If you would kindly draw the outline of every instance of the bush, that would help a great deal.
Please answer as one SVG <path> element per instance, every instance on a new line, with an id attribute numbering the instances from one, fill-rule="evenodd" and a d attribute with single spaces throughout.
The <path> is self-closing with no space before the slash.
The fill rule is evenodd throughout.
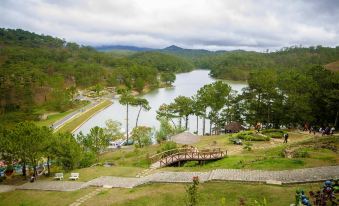
<path id="1" fill-rule="evenodd" d="M 245 142 L 245 144 L 243 148 L 244 150 L 251 151 L 252 149 L 253 144 L 252 144 L 249 142 Z"/>
<path id="2" fill-rule="evenodd" d="M 232 134 L 232 138 L 237 138 L 247 141 L 269 141 L 270 139 L 270 137 L 262 135 L 256 134 L 255 132 L 251 131 L 243 131 L 245 132 L 240 132 L 233 135 Z"/>
<path id="3" fill-rule="evenodd" d="M 168 141 L 164 143 L 161 145 L 161 152 L 169 150 L 175 149 L 177 148 L 177 144 L 175 142 L 171 141 Z"/>
<path id="4" fill-rule="evenodd" d="M 273 132 L 271 133 L 266 133 L 265 135 L 271 138 L 282 138 L 284 133 L 277 132 Z"/>
<path id="5" fill-rule="evenodd" d="M 83 157 L 80 162 L 79 165 L 82 168 L 88 167 L 92 165 L 96 162 L 96 155 L 92 152 L 85 152 L 83 155 Z"/>
<path id="6" fill-rule="evenodd" d="M 169 155 L 177 152 L 178 151 L 174 149 L 177 149 L 178 148 L 176 143 L 172 141 L 168 141 L 162 144 L 161 145 L 160 151 L 157 152 L 159 153 L 163 152 L 165 151 L 172 150 L 174 151 L 171 151 L 165 154 L 165 155 Z"/>
<path id="7" fill-rule="evenodd" d="M 284 130 L 276 129 L 265 129 L 267 130 L 262 130 L 262 134 L 263 134 L 271 138 L 282 138 L 283 136 L 286 132 Z"/>
<path id="8" fill-rule="evenodd" d="M 310 155 L 308 151 L 304 150 L 296 150 L 294 154 L 293 155 L 294 158 L 305 158 L 310 157 Z"/>

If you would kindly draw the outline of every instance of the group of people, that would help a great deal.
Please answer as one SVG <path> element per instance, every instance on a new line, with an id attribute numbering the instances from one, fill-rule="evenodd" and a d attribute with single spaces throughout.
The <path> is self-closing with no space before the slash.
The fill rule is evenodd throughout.
<path id="1" fill-rule="evenodd" d="M 318 130 L 314 127 L 311 126 L 309 129 L 309 133 L 311 134 L 312 132 L 315 136 L 316 132 L 319 132 L 322 136 L 327 135 L 333 135 L 335 131 L 335 128 L 333 127 L 329 128 L 331 127 L 328 126 L 324 128 L 322 127 L 318 128 L 320 129 Z"/>

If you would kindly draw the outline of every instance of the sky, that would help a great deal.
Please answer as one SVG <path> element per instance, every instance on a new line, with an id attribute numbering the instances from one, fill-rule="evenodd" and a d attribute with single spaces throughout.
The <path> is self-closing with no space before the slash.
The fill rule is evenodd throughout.
<path id="1" fill-rule="evenodd" d="M 153 48 L 163 48 L 174 44 L 181 47 L 194 49 L 225 50 L 239 49 L 260 51 L 273 50 L 295 45 L 310 46 L 320 45 L 333 47 L 339 45 L 339 0 L 199 0 L 54 0 L 0 0 L 0 27 L 7 28 L 19 28 L 40 34 L 51 35 L 84 45 L 98 46 L 103 45 L 129 45 Z"/>

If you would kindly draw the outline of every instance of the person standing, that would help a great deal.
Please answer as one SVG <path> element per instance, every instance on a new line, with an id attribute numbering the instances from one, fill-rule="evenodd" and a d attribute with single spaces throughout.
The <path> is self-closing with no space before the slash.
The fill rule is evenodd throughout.
<path id="1" fill-rule="evenodd" d="M 336 127 L 332 126 L 330 133 L 332 136 L 334 134 L 335 128 Z"/>
<path id="2" fill-rule="evenodd" d="M 288 134 L 286 133 L 283 135 L 284 139 L 284 143 L 287 143 L 288 141 Z"/>

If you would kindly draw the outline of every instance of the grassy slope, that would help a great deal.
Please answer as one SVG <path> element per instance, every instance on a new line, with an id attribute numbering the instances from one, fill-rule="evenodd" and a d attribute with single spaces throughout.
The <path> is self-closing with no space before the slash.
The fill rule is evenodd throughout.
<path id="1" fill-rule="evenodd" d="M 297 185 L 279 186 L 273 186 L 261 184 L 245 184 L 222 182 L 207 182 L 199 185 L 198 194 L 199 205 L 221 205 L 222 199 L 224 199 L 227 206 L 239 205 L 239 199 L 244 198 L 247 204 L 252 203 L 256 200 L 262 201 L 265 197 L 269 205 L 280 206 L 284 206 L 288 205 L 294 201 L 294 196 L 296 188 L 302 188 L 308 191 L 320 188 L 321 184 L 317 183 Z M 185 184 L 150 184 L 131 189 L 117 188 L 110 189 L 102 192 L 85 202 L 83 205 L 104 205 L 127 206 L 161 206 L 184 205 L 185 199 Z M 94 190 L 94 187 L 73 192 L 59 192 L 37 191 L 16 191 L 0 194 L 0 206 L 4 205 L 8 206 L 15 205 L 35 206 L 56 205 L 68 205 L 80 197 Z"/>
<path id="2" fill-rule="evenodd" d="M 67 132 L 65 131 L 71 132 L 77 128 L 80 125 L 87 121 L 91 116 L 95 114 L 102 109 L 112 104 L 112 102 L 107 100 L 104 101 L 98 105 L 92 108 L 88 111 L 73 119 L 68 122 L 57 131 L 63 132 Z"/>
<path id="3" fill-rule="evenodd" d="M 203 171 L 221 168 L 244 169 L 252 169 L 275 170 L 295 169 L 333 165 L 339 165 L 339 157 L 337 153 L 327 149 L 319 148 L 306 148 L 310 156 L 305 158 L 285 158 L 281 155 L 283 150 L 287 145 L 280 143 L 273 147 L 267 142 L 257 142 L 253 143 L 253 151 L 246 151 L 242 149 L 242 146 L 236 146 L 229 143 L 227 137 L 223 136 L 216 137 L 212 137 L 211 141 L 204 137 L 201 141 L 197 143 L 197 146 L 201 148 L 212 147 L 221 147 L 228 150 L 235 150 L 234 147 L 238 147 L 239 151 L 228 157 L 220 160 L 208 162 L 204 165 L 200 166 L 195 162 L 189 162 L 184 165 L 184 167 L 167 167 L 160 169 L 163 171 Z M 290 142 L 294 145 L 298 145 L 302 147 L 311 141 L 310 136 L 301 134 L 292 134 L 290 136 Z M 339 148 L 339 137 L 336 137 L 336 147 Z M 256 146 L 261 147 L 265 147 L 266 144 L 267 149 L 255 149 Z M 315 137 L 318 138 L 328 138 L 326 137 Z M 335 137 L 327 137 L 331 139 Z"/>

